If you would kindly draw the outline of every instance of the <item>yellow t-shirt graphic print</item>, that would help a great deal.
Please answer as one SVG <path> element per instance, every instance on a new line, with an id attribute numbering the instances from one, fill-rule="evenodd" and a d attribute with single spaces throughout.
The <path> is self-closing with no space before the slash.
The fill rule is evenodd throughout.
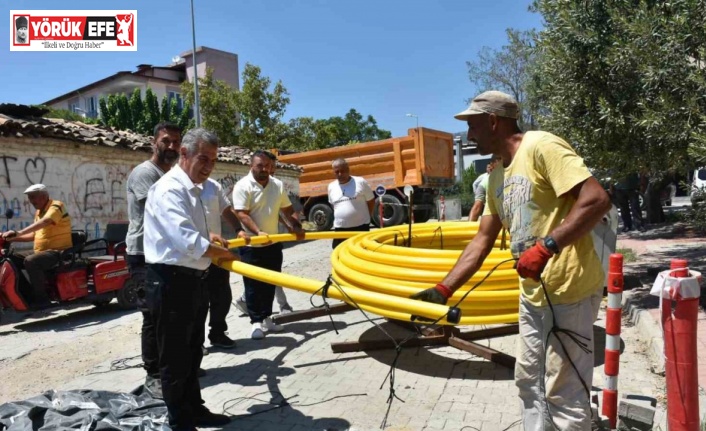
<path id="1" fill-rule="evenodd" d="M 534 131 L 525 133 L 521 144 L 510 165 L 502 169 L 498 167 L 490 174 L 486 209 L 485 213 L 499 216 L 503 225 L 510 233 L 512 255 L 517 258 L 540 239 L 548 235 L 562 222 L 573 206 L 575 199 L 567 193 L 575 186 L 592 176 L 583 161 L 564 140 L 547 132 Z M 566 247 L 550 260 L 542 275 L 552 303 L 565 304 L 577 302 L 591 295 L 603 287 L 605 276 L 589 232 L 573 244 Z M 541 306 L 547 304 L 540 283 L 530 279 L 521 279 L 522 292 L 533 305 Z"/>

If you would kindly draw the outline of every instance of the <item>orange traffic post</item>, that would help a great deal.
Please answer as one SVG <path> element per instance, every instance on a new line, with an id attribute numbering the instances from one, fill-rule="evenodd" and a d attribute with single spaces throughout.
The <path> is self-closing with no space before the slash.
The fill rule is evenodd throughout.
<path id="1" fill-rule="evenodd" d="M 605 382 L 603 393 L 602 415 L 608 417 L 611 429 L 615 429 L 617 425 L 618 395 L 618 380 L 620 353 L 622 304 L 622 294 L 624 285 L 623 266 L 623 255 L 615 253 L 610 255 L 609 260 L 608 283 L 607 282 L 608 301 L 606 315 L 606 341 L 604 366 Z"/>
<path id="2" fill-rule="evenodd" d="M 688 262 L 684 259 L 672 259 L 670 266 L 669 276 L 675 280 L 670 289 L 672 293 L 671 298 L 662 298 L 662 323 L 664 334 L 665 357 L 667 396 L 667 410 L 668 430 L 673 431 L 696 431 L 700 429 L 699 417 L 697 347 L 697 323 L 699 299 L 697 290 L 692 289 L 690 295 L 681 289 L 681 285 L 685 280 L 695 281 L 697 277 L 692 275 L 688 269 Z"/>

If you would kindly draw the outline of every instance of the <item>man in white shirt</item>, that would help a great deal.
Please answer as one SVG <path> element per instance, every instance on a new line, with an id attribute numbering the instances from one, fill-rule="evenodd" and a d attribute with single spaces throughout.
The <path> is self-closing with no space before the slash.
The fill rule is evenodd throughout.
<path id="1" fill-rule="evenodd" d="M 236 342 L 226 335 L 227 327 L 226 318 L 232 302 L 232 293 L 230 285 L 230 272 L 212 263 L 209 268 L 206 283 L 208 289 L 210 318 L 209 323 L 210 329 L 208 337 L 212 346 L 229 349 L 235 347 Z M 229 223 L 235 230 L 239 238 L 245 238 L 247 243 L 249 238 L 242 228 L 229 200 L 225 195 L 220 184 L 209 177 L 208 182 L 213 184 L 213 188 L 205 189 L 201 196 L 207 216 L 207 224 L 211 233 L 220 237 L 222 233 L 221 224 L 221 217 Z"/>
<path id="2" fill-rule="evenodd" d="M 208 295 L 204 281 L 213 258 L 218 263 L 238 259 L 224 246 L 226 241 L 210 232 L 202 196 L 217 192 L 208 180 L 217 160 L 218 139 L 212 133 L 200 128 L 189 131 L 182 139 L 179 163 L 168 172 L 149 189 L 144 216 L 144 250 L 147 269 L 145 290 L 147 304 L 153 317 L 156 328 L 160 374 L 164 399 L 168 410 L 169 425 L 173 431 L 192 431 L 196 427 L 219 427 L 228 423 L 231 417 L 212 413 L 203 405 L 198 378 L 198 371 L 203 354 L 204 328 Z"/>
<path id="3" fill-rule="evenodd" d="M 270 176 L 273 160 L 263 151 L 256 151 L 253 155 L 249 174 L 237 182 L 233 191 L 233 207 L 243 227 L 248 235 L 259 236 L 278 233 L 280 211 L 291 225 L 292 231 L 299 236 L 304 234 L 300 223 L 294 214 L 294 210 L 281 181 Z M 251 339 L 263 339 L 266 332 L 278 332 L 283 330 L 282 325 L 276 325 L 271 319 L 275 290 L 274 285 L 249 278 L 243 277 L 247 310 L 252 324 Z M 240 248 L 240 257 L 243 262 L 259 267 L 275 271 L 281 271 L 283 257 L 281 243 L 264 245 L 253 245 Z"/>
<path id="4" fill-rule="evenodd" d="M 334 210 L 334 222 L 333 226 L 335 231 L 369 231 L 372 211 L 374 206 L 374 194 L 366 180 L 360 177 L 350 175 L 350 169 L 346 160 L 341 157 L 332 162 L 333 172 L 337 179 L 328 185 L 328 199 Z M 345 239 L 334 239 L 332 245 L 334 249 Z"/>

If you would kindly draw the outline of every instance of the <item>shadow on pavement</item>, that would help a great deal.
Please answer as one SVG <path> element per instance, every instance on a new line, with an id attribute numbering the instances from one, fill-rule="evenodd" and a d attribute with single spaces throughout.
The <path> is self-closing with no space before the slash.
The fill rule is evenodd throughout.
<path id="1" fill-rule="evenodd" d="M 248 362 L 236 365 L 210 369 L 206 377 L 199 379 L 202 388 L 223 383 L 231 383 L 243 386 L 257 387 L 265 385 L 268 389 L 255 396 L 235 397 L 224 402 L 222 406 L 223 413 L 232 415 L 233 421 L 225 429 L 278 429 L 284 422 L 297 429 L 318 430 L 348 430 L 351 425 L 348 421 L 338 418 L 315 418 L 302 413 L 296 409 L 297 405 L 305 406 L 324 403 L 330 400 L 326 399 L 310 402 L 306 400 L 297 401 L 295 396 L 285 399 L 279 390 L 280 378 L 298 372 L 293 368 L 283 366 L 286 355 L 297 347 L 319 336 L 329 333 L 334 330 L 330 322 L 308 322 L 304 321 L 285 324 L 285 332 L 269 335 L 263 340 L 239 340 L 236 349 L 231 350 L 235 354 L 244 354 L 261 346 L 271 347 L 280 346 L 285 348 L 273 359 L 253 359 Z M 344 322 L 334 321 L 338 331 L 350 326 Z M 301 341 L 288 336 L 287 333 L 294 333 L 304 337 Z M 353 394 L 348 396 L 357 397 L 365 394 Z"/>
<path id="2" fill-rule="evenodd" d="M 68 308 L 64 307 L 60 307 L 36 312 L 29 314 L 18 315 L 18 320 L 21 321 L 28 318 L 39 319 L 14 325 L 14 329 L 28 332 L 61 331 L 70 331 L 76 328 L 80 328 L 99 325 L 137 311 L 121 309 L 116 302 L 104 306 L 88 308 L 72 311 L 72 308 L 81 308 L 86 307 L 86 304 L 76 305 Z"/>

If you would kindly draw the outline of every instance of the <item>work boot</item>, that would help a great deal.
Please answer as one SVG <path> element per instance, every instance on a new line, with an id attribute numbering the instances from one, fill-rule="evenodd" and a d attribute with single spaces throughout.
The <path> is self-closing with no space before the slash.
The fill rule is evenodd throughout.
<path id="1" fill-rule="evenodd" d="M 288 314 L 293 312 L 293 308 L 288 304 L 286 304 L 280 307 L 280 313 L 281 315 Z"/>
<path id="2" fill-rule="evenodd" d="M 209 335 L 209 339 L 212 346 L 220 347 L 226 349 L 230 349 L 236 347 L 236 342 L 228 337 L 224 332 L 219 334 L 213 334 Z"/>
<path id="3" fill-rule="evenodd" d="M 145 380 L 144 387 L 145 391 L 153 398 L 158 399 L 163 399 L 163 396 L 161 380 L 159 377 L 154 377 L 147 375 Z"/>
<path id="4" fill-rule="evenodd" d="M 270 317 L 266 317 L 262 323 L 262 327 L 264 331 L 269 332 L 280 332 L 284 330 L 284 326 L 274 323 Z"/>

